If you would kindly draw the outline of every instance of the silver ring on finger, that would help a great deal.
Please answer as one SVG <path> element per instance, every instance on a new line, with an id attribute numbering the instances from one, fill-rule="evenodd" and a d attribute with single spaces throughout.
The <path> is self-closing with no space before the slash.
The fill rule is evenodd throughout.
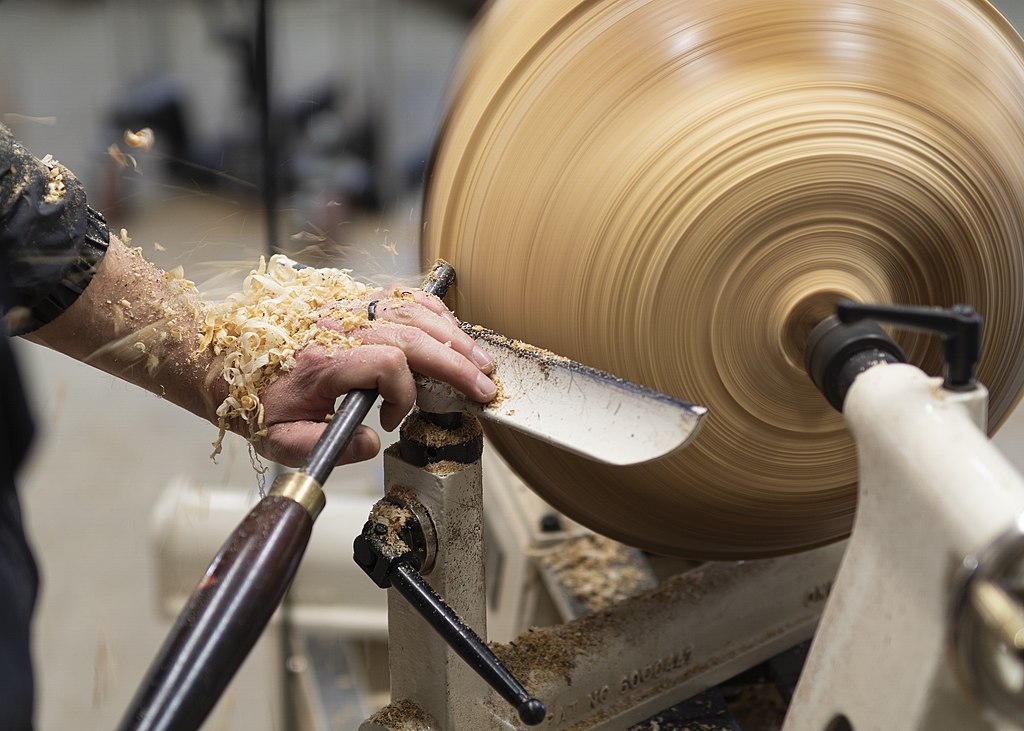
<path id="1" fill-rule="evenodd" d="M 372 322 L 376 320 L 376 311 L 379 300 L 372 300 L 367 306 L 367 316 L 368 320 Z"/>

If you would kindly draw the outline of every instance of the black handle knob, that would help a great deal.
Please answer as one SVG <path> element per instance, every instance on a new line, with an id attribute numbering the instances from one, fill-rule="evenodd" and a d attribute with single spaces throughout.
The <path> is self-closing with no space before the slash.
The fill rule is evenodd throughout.
<path id="1" fill-rule="evenodd" d="M 981 350 L 983 318 L 971 306 L 959 304 L 949 308 L 892 305 L 894 306 L 861 304 L 842 299 L 837 305 L 837 317 L 846 325 L 868 319 L 893 325 L 900 328 L 930 332 L 941 336 L 946 367 L 944 387 L 950 390 L 970 390 L 976 387 L 975 367 L 979 359 Z"/>

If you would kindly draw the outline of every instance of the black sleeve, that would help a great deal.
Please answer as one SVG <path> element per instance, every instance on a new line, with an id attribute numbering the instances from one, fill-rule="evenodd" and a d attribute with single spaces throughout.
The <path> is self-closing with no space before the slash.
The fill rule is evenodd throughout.
<path id="1" fill-rule="evenodd" d="M 102 215 L 88 207 L 84 188 L 71 171 L 48 157 L 42 161 L 34 157 L 17 142 L 7 127 L 0 123 L 0 272 L 4 319 L 11 334 L 24 334 L 52 321 L 73 303 L 91 280 L 107 248 L 109 231 Z"/>

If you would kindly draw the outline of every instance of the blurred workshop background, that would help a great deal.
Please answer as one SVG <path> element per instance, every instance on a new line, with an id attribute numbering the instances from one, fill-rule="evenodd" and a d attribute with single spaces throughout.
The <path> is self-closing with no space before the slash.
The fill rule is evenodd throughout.
<path id="1" fill-rule="evenodd" d="M 447 82 L 480 4 L 477 0 L 279 0 L 267 3 L 271 93 L 267 105 L 259 51 L 258 0 L 64 0 L 3 0 L 0 4 L 0 115 L 35 154 L 51 153 L 84 179 L 92 205 L 106 214 L 113 230 L 126 229 L 135 244 L 166 270 L 181 266 L 209 297 L 237 290 L 243 276 L 272 246 L 310 264 L 348 267 L 379 282 L 416 280 L 422 180 L 443 112 Z M 194 516 L 197 525 L 217 509 L 236 520 L 258 495 L 258 479 L 244 442 L 232 439 L 216 464 L 209 457 L 216 429 L 134 388 L 39 347 L 18 343 L 40 429 L 31 462 L 21 475 L 20 489 L 44 582 L 34 630 L 40 730 L 113 728 L 171 623 L 172 590 L 166 564 L 183 543 L 211 556 L 217 545 L 179 532 Z M 271 628 L 205 727 L 209 729 L 295 729 L 296 691 L 308 659 L 298 647 L 287 616 Z M 370 504 L 379 493 L 379 462 L 337 472 L 328 487 L 332 499 L 345 494 Z M 1024 414 L 1018 411 L 995 440 L 1024 470 Z M 366 709 L 355 704 L 327 709 L 311 728 L 355 728 Z M 261 162 L 267 153 L 262 124 L 272 120 L 273 214 L 267 216 Z M 321 519 L 314 539 L 345 553 L 353 534 Z M 130 149 L 122 140 L 124 129 L 153 128 L 157 144 L 149 151 Z M 1018 28 L 1024 27 L 1024 0 L 996 3 Z M 337 673 L 335 691 L 347 690 L 346 674 Z M 338 585 L 325 593 L 329 596 L 357 590 Z M 379 618 L 354 621 L 381 627 Z"/>

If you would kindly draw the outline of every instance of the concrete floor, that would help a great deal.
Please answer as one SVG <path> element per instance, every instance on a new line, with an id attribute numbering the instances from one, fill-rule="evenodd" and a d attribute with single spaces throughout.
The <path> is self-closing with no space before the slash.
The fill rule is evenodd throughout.
<path id="1" fill-rule="evenodd" d="M 170 624 L 157 610 L 151 512 L 161 490 L 176 478 L 229 487 L 256 499 L 256 482 L 243 443 L 231 439 L 217 465 L 208 456 L 214 428 L 154 397 L 42 348 L 18 343 L 41 430 L 32 458 L 20 477 L 26 513 L 45 581 L 35 631 L 39 699 L 38 726 L 41 731 L 110 729 L 115 724 Z M 136 4 L 123 0 L 100 3 L 6 0 L 0 9 L 0 111 L 40 116 L 57 115 L 56 127 L 25 123 L 17 130 L 35 149 L 54 152 L 73 169 L 92 171 L 82 176 L 99 183 L 105 146 L 101 121 L 106 102 L 144 63 L 166 63 L 205 81 L 198 86 L 201 129 L 214 130 L 228 113 L 221 99 L 230 92 L 230 76 L 221 57 L 196 40 L 205 32 L 191 3 L 162 17 L 161 34 L 139 17 Z M 260 216 L 245 205 L 144 185 L 140 195 L 155 203 L 136 218 L 112 221 L 115 227 L 125 226 L 150 257 L 169 268 L 184 261 L 190 274 L 200 262 L 233 262 L 243 269 L 263 248 Z M 279 651 L 273 631 L 247 664 L 206 729 L 280 729 Z M 302 27 L 332 48 L 330 63 L 360 65 L 359 34 L 350 43 L 334 42 L 335 28 L 343 29 L 345 16 L 329 3 L 305 0 L 286 5 L 290 28 Z M 373 251 L 383 244 L 385 228 L 413 258 L 416 222 L 415 206 L 405 202 L 390 213 L 352 226 L 350 239 Z M 1024 410 L 1019 410 L 994 440 L 1024 471 Z M 321 62 L 303 55 L 301 35 L 292 38 L 281 64 L 286 83 L 301 76 L 302 67 Z M 86 38 L 72 58 L 56 53 L 34 54 L 31 67 L 13 60 L 30 57 L 24 49 L 44 37 L 59 49 L 71 38 Z M 999 3 L 1012 19 L 1024 18 L 1023 3 Z M 402 97 L 423 112 L 423 98 Z M 418 112 L 404 106 L 398 118 Z M 323 24 L 324 12 L 337 25 Z M 168 249 L 157 253 L 155 240 Z"/>

